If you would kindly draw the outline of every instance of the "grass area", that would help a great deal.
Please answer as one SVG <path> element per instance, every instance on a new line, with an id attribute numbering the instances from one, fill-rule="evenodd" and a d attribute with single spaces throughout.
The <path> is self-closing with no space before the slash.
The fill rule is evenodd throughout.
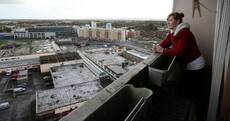
<path id="1" fill-rule="evenodd" d="M 4 43 L 6 41 L 4 40 L 0 40 L 0 45 Z"/>

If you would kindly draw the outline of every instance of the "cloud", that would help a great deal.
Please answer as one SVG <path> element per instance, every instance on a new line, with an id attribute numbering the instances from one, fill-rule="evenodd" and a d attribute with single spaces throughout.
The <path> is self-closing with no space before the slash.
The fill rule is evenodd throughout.
<path id="1" fill-rule="evenodd" d="M 163 1 L 155 0 L 1 0 L 1 2 L 6 2 L 6 1 L 10 2 L 14 1 L 16 4 L 0 4 L 1 11 L 0 15 L 2 19 L 60 19 L 158 19 L 165 20 L 167 16 L 172 10 L 172 0 L 161 0 Z"/>
<path id="2" fill-rule="evenodd" d="M 20 0 L 1 0 L 0 3 L 1 4 L 22 4 L 22 1 Z"/>
<path id="3" fill-rule="evenodd" d="M 41 2 L 42 1 L 44 0 L 0 0 L 0 4 L 37 4 Z"/>

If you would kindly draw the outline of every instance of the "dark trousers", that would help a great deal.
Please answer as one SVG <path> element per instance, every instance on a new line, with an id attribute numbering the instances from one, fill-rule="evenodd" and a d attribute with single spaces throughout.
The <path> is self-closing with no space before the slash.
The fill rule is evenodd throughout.
<path id="1" fill-rule="evenodd" d="M 201 115 L 203 115 L 204 110 L 203 100 L 203 98 L 202 96 L 204 96 L 202 90 L 202 83 L 205 71 L 205 69 L 203 68 L 199 70 L 188 70 L 182 69 L 181 72 L 181 80 L 180 87 L 179 91 L 181 96 L 186 99 L 193 101 L 197 108 L 197 115 L 199 119 Z M 200 119 L 197 120 L 200 121 Z"/>
<path id="2" fill-rule="evenodd" d="M 194 101 L 195 104 L 199 99 L 197 99 L 201 96 L 199 94 L 201 90 L 201 84 L 203 79 L 204 73 L 204 68 L 203 68 L 199 70 L 188 70 L 182 69 L 181 72 L 181 79 L 180 88 L 181 96 L 185 98 L 186 99 Z"/>

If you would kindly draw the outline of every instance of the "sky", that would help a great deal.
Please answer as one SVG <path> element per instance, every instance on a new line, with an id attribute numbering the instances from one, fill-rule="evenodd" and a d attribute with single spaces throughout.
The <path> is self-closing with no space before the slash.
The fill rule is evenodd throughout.
<path id="1" fill-rule="evenodd" d="M 111 19 L 134 20 L 166 20 L 167 17 L 172 11 L 173 0 L 0 0 L 0 19 Z"/>

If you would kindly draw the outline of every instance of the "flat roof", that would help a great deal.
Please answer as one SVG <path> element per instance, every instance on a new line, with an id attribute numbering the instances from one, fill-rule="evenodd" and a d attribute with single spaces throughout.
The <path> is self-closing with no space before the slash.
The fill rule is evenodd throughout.
<path id="1" fill-rule="evenodd" d="M 21 66 L 28 65 L 36 65 L 40 64 L 39 58 L 32 58 L 28 59 L 22 59 L 12 60 L 4 61 L 0 62 L 0 68 L 9 68 Z"/>
<path id="2" fill-rule="evenodd" d="M 60 49 L 54 49 L 58 47 L 55 46 L 57 46 L 54 41 L 46 40 L 39 40 L 37 41 L 33 41 L 31 44 L 31 49 L 32 47 L 31 52 L 32 53 L 41 53 L 50 52 L 54 52 Z"/>
<path id="3" fill-rule="evenodd" d="M 39 27 L 39 26 L 35 28 L 29 28 L 27 29 L 29 33 L 30 32 L 59 32 L 68 31 L 72 31 L 75 29 L 73 27 L 69 27 L 59 26 L 54 26 L 48 27 L 50 26 Z"/>
<path id="4" fill-rule="evenodd" d="M 77 64 L 73 65 L 69 65 L 56 67 L 52 67 L 51 70 L 51 74 L 53 78 L 53 83 L 55 88 L 57 87 L 61 87 L 69 85 L 83 83 L 95 80 L 96 80 L 100 79 L 94 75 L 84 64 Z"/>
<path id="5" fill-rule="evenodd" d="M 62 51 L 63 52 L 77 52 L 78 48 L 73 45 L 59 45 L 59 47 Z"/>
<path id="6" fill-rule="evenodd" d="M 129 51 L 125 51 L 128 53 L 136 56 L 143 59 L 146 59 L 151 55 L 147 54 L 146 54 L 142 52 L 135 50 L 127 50 Z"/>
<path id="7" fill-rule="evenodd" d="M 91 54 L 94 58 L 101 62 L 105 65 L 107 66 L 108 65 L 120 65 L 121 67 L 122 63 L 122 61 L 123 63 L 126 59 L 118 55 L 118 53 L 114 53 L 113 51 L 113 54 L 109 54 L 95 53 Z"/>
<path id="8" fill-rule="evenodd" d="M 59 53 L 55 55 L 51 55 L 43 56 L 40 57 L 41 64 L 52 63 L 61 62 L 75 60 L 81 59 L 81 58 L 77 52 L 66 52 L 64 53 Z"/>
<path id="9" fill-rule="evenodd" d="M 118 52 L 112 48 L 100 48 L 96 49 L 86 50 L 85 52 L 89 53 L 88 55 L 92 56 L 95 59 L 100 62 L 104 65 L 108 67 L 110 69 L 115 73 L 119 75 L 122 74 L 126 73 L 126 72 L 131 69 L 136 65 L 129 65 L 124 68 L 122 68 L 122 63 L 126 61 L 127 59 L 122 57 L 118 55 L 121 52 Z M 131 52 L 135 52 L 139 54 L 141 54 L 135 51 L 133 51 Z"/>
<path id="10" fill-rule="evenodd" d="M 60 52 L 62 51 L 60 47 L 54 42 L 56 41 L 44 40 L 39 40 L 35 41 L 32 41 L 32 43 L 24 42 L 8 41 L 2 45 L 1 46 L 13 47 L 10 49 L 4 49 L 0 50 L 0 57 L 7 57 L 12 56 L 27 55 L 32 54 L 49 53 Z M 68 47 L 67 49 L 69 49 Z"/>
<path id="11" fill-rule="evenodd" d="M 57 88 L 47 90 L 38 92 L 36 92 L 36 113 L 39 113 L 52 110 L 69 105 L 86 101 L 90 99 L 98 92 L 102 89 L 102 86 L 96 81 L 89 81 L 91 82 L 87 82 L 79 84 L 73 85 Z"/>
<path id="12" fill-rule="evenodd" d="M 18 74 L 19 76 L 23 75 L 27 75 L 28 74 L 28 70 L 20 70 Z"/>
<path id="13" fill-rule="evenodd" d="M 0 49 L 0 57 L 6 57 L 13 56 L 22 55 L 26 55 L 30 54 L 30 44 L 27 42 L 19 42 L 12 40 L 9 40 L 5 41 L 0 47 L 2 48 L 6 48 L 4 49 Z M 6 49 L 7 48 L 9 49 Z"/>
<path id="14" fill-rule="evenodd" d="M 126 59 L 118 55 L 118 53 L 108 54 L 95 53 L 90 55 L 94 56 L 93 57 L 104 65 L 108 67 L 110 69 L 117 74 L 123 74 L 127 72 L 128 71 L 122 68 L 122 63 L 125 62 Z"/>

